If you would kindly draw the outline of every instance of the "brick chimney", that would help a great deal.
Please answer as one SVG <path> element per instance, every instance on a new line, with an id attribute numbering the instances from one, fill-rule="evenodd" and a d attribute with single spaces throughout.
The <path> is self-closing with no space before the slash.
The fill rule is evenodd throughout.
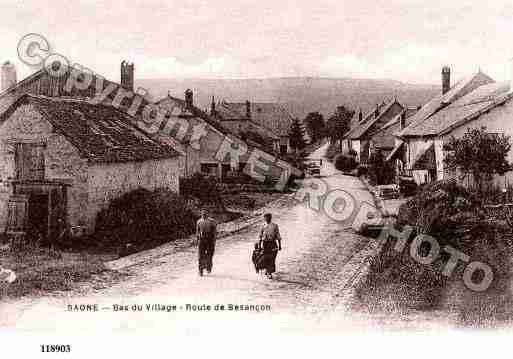
<path id="1" fill-rule="evenodd" d="M 380 113 L 379 108 L 379 104 L 376 104 L 376 108 L 374 114 L 375 117 L 378 117 Z"/>
<path id="2" fill-rule="evenodd" d="M 124 60 L 124 61 L 121 62 L 121 69 L 120 67 L 121 76 L 120 81 L 123 88 L 129 91 L 134 91 L 134 65 L 133 63 L 131 64 Z"/>
<path id="3" fill-rule="evenodd" d="M 363 114 L 361 108 L 359 110 L 359 116 L 358 114 L 359 122 L 362 122 L 363 118 Z"/>
<path id="4" fill-rule="evenodd" d="M 193 92 L 191 89 L 187 89 L 185 92 L 185 101 L 187 108 L 192 108 L 193 106 Z"/>
<path id="5" fill-rule="evenodd" d="M 1 86 L 0 91 L 4 91 L 11 87 L 16 85 L 17 81 L 16 69 L 14 64 L 13 64 L 8 61 L 6 61 L 1 67 Z"/>
<path id="6" fill-rule="evenodd" d="M 249 100 L 247 100 L 246 103 L 246 117 L 247 119 L 251 119 L 251 104 Z"/>
<path id="7" fill-rule="evenodd" d="M 442 94 L 444 94 L 448 92 L 450 90 L 451 86 L 451 71 L 450 67 L 446 66 L 445 65 L 442 69 Z"/>

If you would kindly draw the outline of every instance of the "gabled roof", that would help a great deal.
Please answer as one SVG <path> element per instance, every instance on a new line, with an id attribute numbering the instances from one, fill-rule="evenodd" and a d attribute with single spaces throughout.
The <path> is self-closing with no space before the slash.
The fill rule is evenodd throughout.
<path id="1" fill-rule="evenodd" d="M 40 95 L 50 97 L 69 97 L 79 99 L 94 98 L 98 90 L 102 91 L 109 86 L 114 85 L 116 89 L 122 86 L 121 84 L 107 79 L 93 72 L 89 72 L 73 66 L 67 66 L 66 70 L 59 76 L 52 76 L 46 68 L 42 68 L 20 81 L 15 85 L 0 93 L 0 115 L 23 95 L 29 93 L 37 96 Z M 67 85 L 72 73 L 75 75 L 82 73 L 85 75 L 91 75 L 91 84 L 83 88 L 78 88 L 78 86 L 74 86 L 68 89 Z M 129 98 L 123 98 L 119 107 L 126 110 L 129 108 L 133 100 Z M 116 90 L 109 93 L 106 97 L 105 102 L 107 103 L 112 102 L 118 91 Z M 142 113 L 143 108 L 149 103 L 144 97 L 138 109 L 138 115 Z M 97 88 L 100 84 L 100 79 L 102 88 Z"/>
<path id="2" fill-rule="evenodd" d="M 372 142 L 376 148 L 386 149 L 390 149 L 394 148 L 396 140 L 394 133 L 400 129 L 401 123 L 401 119 L 404 115 L 406 127 L 408 125 L 411 117 L 416 112 L 416 108 L 402 108 L 404 109 L 383 126 L 373 133 L 371 134 Z"/>
<path id="3" fill-rule="evenodd" d="M 111 106 L 100 104 L 93 104 L 84 100 L 64 98 L 55 98 L 25 94 L 9 107 L 0 117 L 3 122 L 21 105 L 30 104 L 52 125 L 54 131 L 65 137 L 79 152 L 81 156 L 94 163 L 141 161 L 176 157 L 180 154 L 169 146 L 164 145 L 148 136 L 134 125 L 135 119 L 126 113 Z"/>
<path id="4" fill-rule="evenodd" d="M 354 140 L 359 139 L 365 135 L 371 127 L 383 117 L 394 104 L 399 104 L 396 99 L 394 99 L 388 103 L 384 103 L 379 106 L 378 107 L 379 112 L 378 116 L 375 116 L 375 110 L 365 116 L 363 120 L 354 128 L 347 133 L 344 137 Z"/>
<path id="5" fill-rule="evenodd" d="M 174 105 L 179 108 L 181 112 L 180 116 L 191 116 L 199 118 L 203 120 L 208 124 L 221 133 L 225 135 L 231 135 L 230 131 L 223 126 L 204 111 L 200 109 L 195 106 L 187 106 L 186 101 L 182 99 L 174 97 L 168 94 L 169 95 L 154 103 L 158 106 L 164 105 L 165 103 Z"/>
<path id="6" fill-rule="evenodd" d="M 422 123 L 439 111 L 448 106 L 452 103 L 483 85 L 494 83 L 492 78 L 480 71 L 479 72 L 458 82 L 445 94 L 440 94 L 436 96 L 427 103 L 412 117 L 410 125 L 398 133 L 397 136 L 401 137 L 414 136 L 422 136 L 424 135 L 422 127 L 423 127 Z"/>
<path id="7" fill-rule="evenodd" d="M 289 131 L 294 119 L 292 115 L 281 105 L 277 103 L 250 102 L 251 117 L 251 121 L 265 127 L 273 132 L 276 136 L 288 136 Z M 222 101 L 216 106 L 216 112 L 222 120 L 238 120 L 247 119 L 246 110 L 246 103 L 233 103 Z"/>
<path id="8" fill-rule="evenodd" d="M 185 100 L 174 97 L 168 94 L 168 95 L 155 103 L 158 106 L 162 106 L 166 103 L 175 105 L 180 109 L 181 115 L 185 117 L 190 116 L 198 118 L 204 121 L 224 136 L 231 137 L 232 139 L 236 139 L 247 144 L 249 148 L 257 148 L 262 151 L 287 162 L 289 161 L 284 160 L 278 155 L 271 152 L 261 144 L 250 140 L 242 140 L 239 135 L 230 130 L 204 111 L 194 106 L 187 106 Z"/>
<path id="9" fill-rule="evenodd" d="M 509 89 L 509 83 L 493 83 L 481 86 L 431 116 L 424 121 L 410 128 L 408 132 L 408 136 L 435 136 L 449 132 L 453 129 L 477 117 L 485 111 L 489 110 L 509 99 L 507 96 Z"/>

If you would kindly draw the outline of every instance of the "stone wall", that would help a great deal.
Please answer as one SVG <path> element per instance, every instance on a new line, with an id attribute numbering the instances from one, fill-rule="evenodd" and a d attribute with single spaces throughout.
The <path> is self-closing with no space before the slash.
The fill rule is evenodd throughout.
<path id="1" fill-rule="evenodd" d="M 97 214 L 100 210 L 107 207 L 111 200 L 119 197 L 123 194 L 141 187 L 150 190 L 158 188 L 168 188 L 178 193 L 179 187 L 180 168 L 183 167 L 183 157 L 176 157 L 169 159 L 155 160 L 139 162 L 104 164 L 91 165 L 89 168 L 89 175 L 88 196 L 89 202 L 87 212 L 87 232 L 93 232 Z"/>
<path id="2" fill-rule="evenodd" d="M 72 226 L 80 225 L 86 218 L 87 200 L 87 161 L 81 158 L 76 148 L 69 143 L 64 137 L 53 132 L 51 124 L 43 118 L 37 110 L 31 105 L 23 105 L 16 109 L 0 128 L 0 232 L 5 229 L 7 210 L 7 202 L 12 190 L 8 180 L 15 178 L 15 142 L 43 142 L 46 146 L 44 151 L 45 161 L 45 179 L 54 180 L 67 180 L 71 185 L 68 189 L 67 210 L 68 216 L 67 221 Z"/>

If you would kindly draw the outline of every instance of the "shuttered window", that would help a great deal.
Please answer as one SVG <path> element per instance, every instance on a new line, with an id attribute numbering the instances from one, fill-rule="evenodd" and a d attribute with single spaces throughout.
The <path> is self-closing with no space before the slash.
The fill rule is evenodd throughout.
<path id="1" fill-rule="evenodd" d="M 45 161 L 44 156 L 44 144 L 22 143 L 17 143 L 15 150 L 15 160 L 16 178 L 19 180 L 44 180 L 44 165 Z"/>

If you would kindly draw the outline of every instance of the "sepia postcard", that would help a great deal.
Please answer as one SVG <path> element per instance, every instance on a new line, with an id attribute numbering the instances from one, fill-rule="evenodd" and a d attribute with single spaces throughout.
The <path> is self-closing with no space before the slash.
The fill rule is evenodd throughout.
<path id="1" fill-rule="evenodd" d="M 3 0 L 0 6 L 0 324 L 0 357 L 53 358 L 210 356 L 238 357 L 387 356 L 401 357 L 462 356 L 498 355 L 513 327 L 513 5 L 512 1 L 364 0 L 275 1 L 235 0 L 61 1 Z"/>

